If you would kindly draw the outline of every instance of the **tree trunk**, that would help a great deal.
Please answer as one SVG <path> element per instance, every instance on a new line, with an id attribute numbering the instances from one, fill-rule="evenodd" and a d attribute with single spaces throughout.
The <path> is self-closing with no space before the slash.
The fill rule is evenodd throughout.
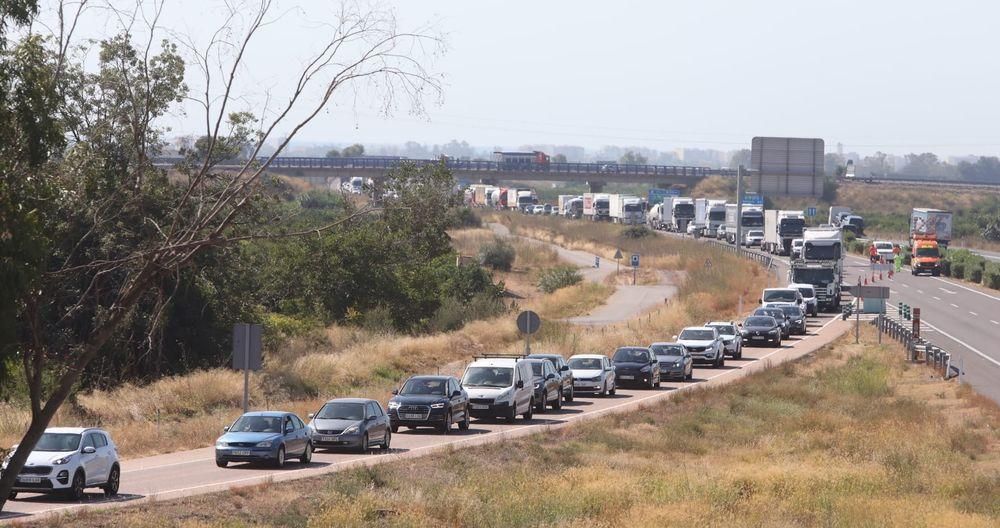
<path id="1" fill-rule="evenodd" d="M 46 405 L 38 415 L 33 414 L 30 425 L 8 465 L 7 469 L 0 477 L 0 511 L 2 511 L 12 489 L 17 475 L 23 467 L 29 455 L 59 408 L 59 405 Z"/>

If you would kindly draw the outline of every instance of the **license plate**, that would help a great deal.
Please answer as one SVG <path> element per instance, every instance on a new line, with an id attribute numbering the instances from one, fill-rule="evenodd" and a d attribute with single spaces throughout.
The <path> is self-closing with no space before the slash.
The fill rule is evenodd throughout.
<path id="1" fill-rule="evenodd" d="M 26 477 L 18 477 L 18 481 L 19 481 L 23 483 L 39 483 L 42 481 L 41 477 L 32 476 L 28 476 Z"/>
<path id="2" fill-rule="evenodd" d="M 319 441 L 326 442 L 331 442 L 336 440 L 336 436 L 321 436 Z"/>
<path id="3" fill-rule="evenodd" d="M 412 420 L 419 420 L 423 419 L 423 415 L 421 414 L 403 414 L 403 418 L 405 419 Z"/>
<path id="4" fill-rule="evenodd" d="M 488 405 L 480 404 L 472 404 L 470 405 L 471 409 L 480 410 L 485 410 L 489 408 L 489 406 Z"/>
<path id="5" fill-rule="evenodd" d="M 619 377 L 623 380 L 631 380 L 635 379 L 635 377 L 630 375 L 623 375 Z"/>
<path id="6" fill-rule="evenodd" d="M 251 455 L 251 451 L 249 450 L 237 450 L 233 451 L 233 456 L 247 456 Z"/>
<path id="7" fill-rule="evenodd" d="M 752 339 L 755 340 L 763 340 L 767 338 L 764 336 L 753 336 Z"/>

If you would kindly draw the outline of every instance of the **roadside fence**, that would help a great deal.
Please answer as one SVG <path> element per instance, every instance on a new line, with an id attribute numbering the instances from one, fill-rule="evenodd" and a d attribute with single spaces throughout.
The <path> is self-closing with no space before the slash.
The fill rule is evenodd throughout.
<path id="1" fill-rule="evenodd" d="M 714 245 L 719 248 L 746 259 L 756 262 L 760 264 L 769 270 L 774 266 L 774 261 L 772 256 L 762 252 L 758 252 L 747 249 L 740 246 L 709 239 L 707 242 Z"/>
<path id="2" fill-rule="evenodd" d="M 883 314 L 879 314 L 870 322 L 880 333 L 880 341 L 883 334 L 901 343 L 905 347 L 907 361 L 915 363 L 923 362 L 934 370 L 946 380 L 963 374 L 960 368 L 952 364 L 952 355 L 942 348 L 919 336 L 919 328 L 915 331 L 914 326 L 919 325 L 919 319 L 911 322 L 898 321 Z M 906 317 L 901 312 L 900 317 Z"/>

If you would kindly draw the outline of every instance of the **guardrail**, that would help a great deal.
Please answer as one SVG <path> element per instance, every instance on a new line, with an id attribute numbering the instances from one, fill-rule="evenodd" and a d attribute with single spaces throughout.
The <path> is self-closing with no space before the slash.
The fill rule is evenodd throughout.
<path id="1" fill-rule="evenodd" d="M 882 334 L 902 343 L 906 351 L 907 360 L 914 363 L 923 361 L 927 365 L 931 367 L 946 380 L 963 374 L 961 369 L 953 365 L 951 354 L 927 340 L 917 336 L 910 325 L 892 319 L 883 314 L 879 314 L 870 322 Z"/>
<path id="2" fill-rule="evenodd" d="M 774 264 L 774 260 L 772 256 L 767 254 L 754 251 L 739 246 L 716 240 L 708 239 L 707 242 L 736 255 L 749 260 L 759 263 L 767 269 L 771 270 Z"/>

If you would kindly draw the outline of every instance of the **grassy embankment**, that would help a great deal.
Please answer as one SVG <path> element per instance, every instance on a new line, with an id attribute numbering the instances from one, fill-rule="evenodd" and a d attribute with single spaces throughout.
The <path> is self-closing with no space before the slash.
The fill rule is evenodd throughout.
<path id="1" fill-rule="evenodd" d="M 332 326 L 315 335 L 288 340 L 277 350 L 267 352 L 264 372 L 250 376 L 252 408 L 288 409 L 305 416 L 330 397 L 351 395 L 387 399 L 391 390 L 408 374 L 460 369 L 473 353 L 500 349 L 519 340 L 512 315 L 495 319 L 474 321 L 457 331 L 417 336 L 373 332 L 358 327 Z M 166 378 L 146 385 L 127 384 L 111 391 L 96 391 L 79 395 L 53 419 L 53 425 L 100 424 L 110 430 L 124 456 L 131 457 L 208 446 L 223 427 L 238 415 L 242 396 L 243 374 L 226 369 L 215 369 Z M 531 282 L 541 269 L 559 264 L 554 250 L 515 242 L 516 256 L 512 272 L 496 274 L 495 278 L 511 285 L 520 298 L 518 304 L 535 310 L 545 318 L 560 318 L 579 314 L 602 302 L 613 291 L 610 287 L 586 283 L 562 289 L 545 296 Z M 0 402 L 0 445 L 9 446 L 18 441 L 30 418 L 27 409 Z M 465 230 L 452 233 L 459 252 L 475 255 L 479 245 L 494 238 L 487 230 Z"/>
<path id="2" fill-rule="evenodd" d="M 801 360 L 757 373 L 725 386 L 688 392 L 631 414 L 612 416 L 531 437 L 289 483 L 264 485 L 115 511 L 77 514 L 50 522 L 54 525 L 159 527 L 306 526 L 636 526 L 996 526 L 1000 519 L 1000 408 L 960 384 L 932 379 L 924 367 L 904 364 L 899 345 L 854 345 L 849 336 Z M 871 330 L 865 327 L 864 342 L 875 342 Z"/>

